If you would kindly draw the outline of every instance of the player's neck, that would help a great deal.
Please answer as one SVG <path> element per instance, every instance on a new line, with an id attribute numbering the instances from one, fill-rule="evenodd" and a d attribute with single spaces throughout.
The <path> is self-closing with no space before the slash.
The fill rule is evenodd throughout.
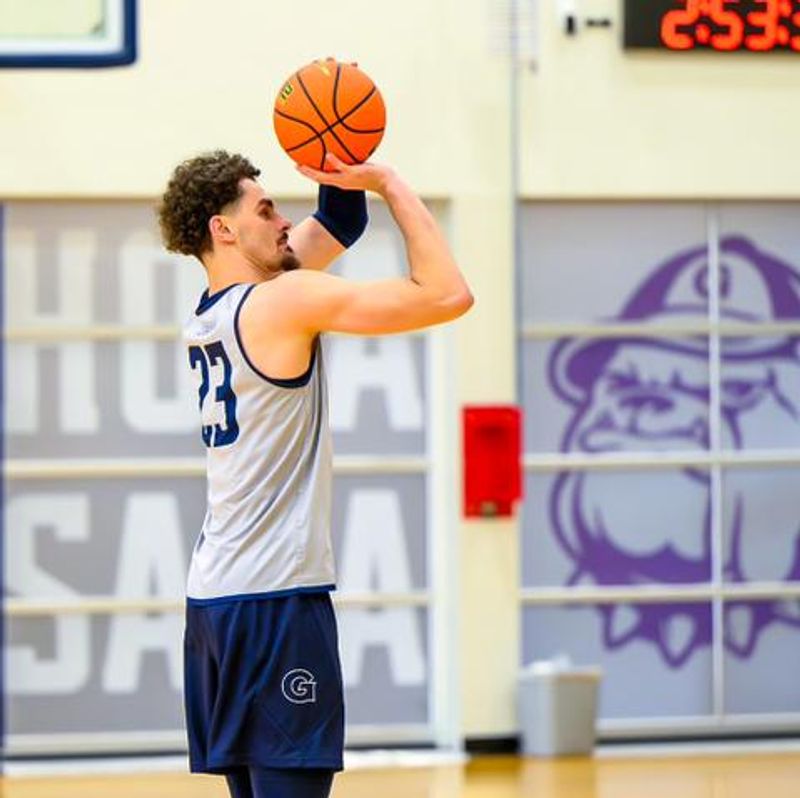
<path id="1" fill-rule="evenodd" d="M 208 293 L 212 295 L 234 284 L 259 282 L 263 281 L 264 277 L 257 268 L 246 259 L 238 254 L 220 255 L 213 253 L 204 257 L 203 264 L 206 269 L 208 280 Z"/>

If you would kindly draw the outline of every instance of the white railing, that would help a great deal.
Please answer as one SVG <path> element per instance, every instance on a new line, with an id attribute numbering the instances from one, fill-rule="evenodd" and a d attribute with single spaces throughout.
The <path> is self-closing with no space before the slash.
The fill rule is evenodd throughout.
<path id="1" fill-rule="evenodd" d="M 105 478 L 205 477 L 205 458 L 188 458 L 106 459 L 10 459 L 5 461 L 3 468 L 4 478 L 16 480 Z M 430 464 L 426 456 L 403 456 L 389 457 L 383 456 L 339 455 L 334 458 L 334 473 L 345 475 L 370 474 L 424 474 Z"/>
<path id="2" fill-rule="evenodd" d="M 183 597 L 153 598 L 126 598 L 102 595 L 86 595 L 67 600 L 7 598 L 3 603 L 6 616 L 14 618 L 48 616 L 75 615 L 121 614 L 126 613 L 184 612 L 185 602 Z M 432 599 L 427 590 L 402 592 L 345 592 L 332 594 L 333 601 L 340 609 L 373 608 L 392 606 L 408 606 L 427 607 Z"/>
<path id="3" fill-rule="evenodd" d="M 519 592 L 520 601 L 527 605 L 569 605 L 621 603 L 667 603 L 708 602 L 716 598 L 723 598 L 727 600 L 768 600 L 778 598 L 800 599 L 800 582 L 762 582 L 716 584 L 711 582 L 701 583 L 668 585 L 662 584 L 642 584 L 634 586 L 580 586 L 523 588 Z"/>

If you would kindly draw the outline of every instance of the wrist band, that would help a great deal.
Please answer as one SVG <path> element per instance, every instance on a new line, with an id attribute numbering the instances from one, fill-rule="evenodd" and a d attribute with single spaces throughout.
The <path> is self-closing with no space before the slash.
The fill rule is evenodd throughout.
<path id="1" fill-rule="evenodd" d="M 320 185 L 318 196 L 318 207 L 313 216 L 343 246 L 348 247 L 357 241 L 366 228 L 368 220 L 366 196 L 364 191 L 355 191 L 343 190 L 332 186 Z"/>

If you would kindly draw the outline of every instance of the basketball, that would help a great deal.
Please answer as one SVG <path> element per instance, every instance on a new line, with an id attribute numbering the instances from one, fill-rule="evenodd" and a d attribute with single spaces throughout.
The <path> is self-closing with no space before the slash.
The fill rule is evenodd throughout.
<path id="1" fill-rule="evenodd" d="M 322 170 L 326 170 L 325 155 L 332 153 L 345 163 L 353 164 L 365 161 L 372 155 L 382 139 L 385 126 L 385 107 L 381 94 L 369 76 L 356 66 L 329 58 L 317 60 L 299 69 L 285 81 L 275 101 L 273 116 L 274 128 L 281 147 L 296 163 Z"/>

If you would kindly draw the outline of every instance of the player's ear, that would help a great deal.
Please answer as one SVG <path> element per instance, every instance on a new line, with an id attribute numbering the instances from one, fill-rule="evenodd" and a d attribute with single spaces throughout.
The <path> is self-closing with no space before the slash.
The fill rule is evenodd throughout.
<path id="1" fill-rule="evenodd" d="M 227 219 L 221 215 L 214 215 L 209 219 L 208 226 L 213 241 L 219 241 L 225 243 L 230 243 L 235 240 L 235 236 L 228 223 Z"/>

